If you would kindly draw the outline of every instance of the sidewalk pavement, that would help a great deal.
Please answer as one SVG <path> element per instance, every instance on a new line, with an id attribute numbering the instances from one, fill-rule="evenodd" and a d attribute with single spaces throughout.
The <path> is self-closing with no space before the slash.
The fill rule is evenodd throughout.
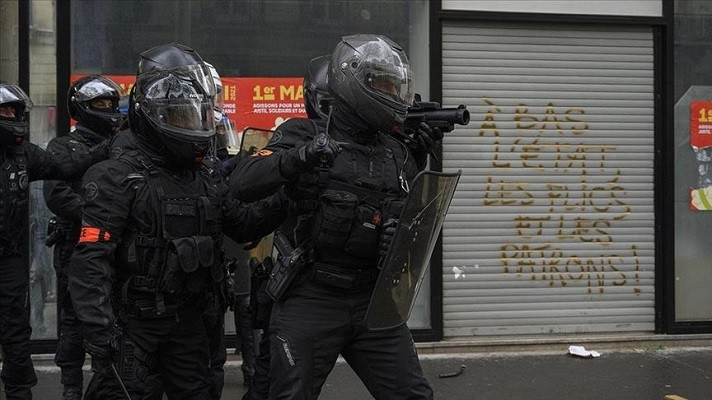
<path id="1" fill-rule="evenodd" d="M 423 369 L 434 390 L 436 399 L 463 400 L 644 400 L 712 400 L 712 344 L 702 347 L 677 347 L 667 348 L 661 345 L 642 348 L 618 349 L 604 349 L 586 346 L 588 350 L 598 350 L 602 355 L 597 358 L 579 358 L 567 354 L 568 345 L 564 345 L 559 349 L 510 352 L 506 351 L 473 353 L 421 354 Z M 323 388 L 320 399 L 359 400 L 371 398 L 363 385 L 343 360 L 339 360 Z M 36 361 L 39 383 L 34 392 L 35 399 L 59 399 L 61 394 L 58 370 L 48 358 Z M 239 358 L 232 356 L 226 367 L 226 382 L 222 399 L 239 400 L 244 392 Z M 443 374 L 453 374 L 463 369 L 458 376 L 441 378 Z M 88 367 L 84 368 L 87 382 L 89 375 Z"/>

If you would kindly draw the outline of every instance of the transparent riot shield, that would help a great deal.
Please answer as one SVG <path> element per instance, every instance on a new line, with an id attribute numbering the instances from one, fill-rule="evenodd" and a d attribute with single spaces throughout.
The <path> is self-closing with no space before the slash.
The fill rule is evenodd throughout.
<path id="1" fill-rule="evenodd" d="M 264 148 L 270 140 L 275 131 L 259 128 L 248 127 L 244 129 L 241 138 L 240 145 L 239 156 L 249 156 L 258 152 Z"/>
<path id="2" fill-rule="evenodd" d="M 366 327 L 370 330 L 380 330 L 399 326 L 408 319 L 421 283 L 429 265 L 429 261 L 461 173 L 442 173 L 426 171 L 419 174 L 411 188 L 399 220 L 391 246 L 381 265 L 381 270 L 365 317 Z"/>

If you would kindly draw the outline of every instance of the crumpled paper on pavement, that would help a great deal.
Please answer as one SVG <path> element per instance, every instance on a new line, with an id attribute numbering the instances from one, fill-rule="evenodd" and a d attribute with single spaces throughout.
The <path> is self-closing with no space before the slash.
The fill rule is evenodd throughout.
<path id="1" fill-rule="evenodd" d="M 568 354 L 584 358 L 595 358 L 600 357 L 601 354 L 599 352 L 586 350 L 585 347 L 581 346 L 575 346 L 573 345 L 568 347 Z"/>

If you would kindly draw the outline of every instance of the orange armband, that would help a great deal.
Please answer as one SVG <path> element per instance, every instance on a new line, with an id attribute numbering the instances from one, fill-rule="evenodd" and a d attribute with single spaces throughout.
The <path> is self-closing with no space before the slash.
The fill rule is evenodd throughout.
<path id="1" fill-rule="evenodd" d="M 79 243 L 109 242 L 111 236 L 109 232 L 101 228 L 86 226 L 82 226 L 79 238 Z"/>

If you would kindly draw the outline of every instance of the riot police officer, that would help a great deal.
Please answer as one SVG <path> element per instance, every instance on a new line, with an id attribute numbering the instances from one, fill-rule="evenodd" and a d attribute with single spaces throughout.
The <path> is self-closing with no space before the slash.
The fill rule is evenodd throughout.
<path id="1" fill-rule="evenodd" d="M 252 283 L 250 297 L 250 313 L 252 317 L 252 326 L 256 329 L 261 330 L 262 334 L 259 339 L 259 351 L 254 363 L 254 372 L 249 389 L 243 397 L 243 400 L 250 400 L 267 399 L 269 391 L 269 362 L 270 358 L 269 323 L 269 318 L 273 304 L 272 300 L 266 292 L 266 279 L 271 269 L 271 259 L 260 262 L 256 259 L 254 265 L 250 268 L 252 272 Z M 310 120 L 327 120 L 333 99 L 328 91 L 327 80 L 327 75 L 331 54 L 310 59 L 303 82 L 304 103 L 307 116 Z M 294 120 L 300 123 L 312 124 L 307 120 Z M 236 309 L 236 330 L 238 330 L 237 323 L 237 316 L 238 312 Z"/>
<path id="2" fill-rule="evenodd" d="M 276 298 L 269 327 L 271 349 L 269 398 L 313 399 L 317 397 L 339 354 L 349 363 L 375 398 L 433 398 L 432 390 L 422 373 L 409 329 L 405 324 L 393 329 L 375 332 L 367 331 L 364 324 L 365 312 L 378 275 L 379 247 L 389 247 L 384 221 L 398 217 L 408 190 L 408 182 L 415 178 L 418 168 L 411 149 L 392 135 L 404 122 L 408 108 L 413 102 L 412 78 L 407 58 L 401 47 L 384 36 L 356 35 L 342 38 L 332 54 L 328 75 L 329 91 L 335 99 L 326 122 L 289 120 L 280 126 L 265 151 L 240 165 L 231 178 L 232 187 L 241 197 L 263 196 L 285 183 L 290 197 L 290 214 L 277 233 L 282 236 L 280 258 L 274 268 L 289 260 L 291 268 L 272 273 L 272 296 Z M 427 136 L 432 144 L 435 134 L 427 127 L 421 127 L 413 135 Z M 284 271 L 300 271 L 296 276 Z"/>
<path id="3" fill-rule="evenodd" d="M 109 144 L 105 142 L 91 149 L 84 149 L 69 155 L 52 155 L 27 140 L 28 128 L 27 114 L 33 105 L 26 93 L 15 84 L 0 83 L 0 155 L 2 166 L 0 177 L 0 230 L 0 244 L 0 344 L 3 354 L 3 369 L 1 375 L 7 399 L 31 399 L 31 389 L 37 382 L 30 355 L 30 343 L 31 329 L 29 321 L 30 312 L 27 299 L 29 281 L 27 220 L 28 216 L 28 186 L 30 181 L 45 179 L 67 179 L 81 173 L 92 163 L 106 157 Z"/>
<path id="4" fill-rule="evenodd" d="M 241 242 L 254 240 L 271 231 L 284 216 L 269 203 L 242 204 L 232 199 L 225 185 L 207 181 L 198 169 L 214 135 L 212 104 L 202 76 L 197 78 L 195 69 L 179 69 L 153 70 L 139 75 L 130 95 L 129 124 L 136 141 L 115 159 L 105 161 L 88 170 L 83 179 L 84 204 L 80 237 L 71 260 L 68 275 L 76 313 L 85 328 L 85 347 L 90 354 L 96 371 L 86 395 L 87 398 L 123 398 L 118 385 L 118 374 L 131 395 L 143 399 L 153 388 L 145 382 L 154 372 L 159 374 L 166 393 L 170 399 L 209 399 L 208 367 L 209 363 L 208 346 L 202 316 L 206 306 L 206 292 L 218 292 L 225 274 L 221 241 L 223 232 Z"/>
<path id="5" fill-rule="evenodd" d="M 59 337 L 55 360 L 56 364 L 61 368 L 61 379 L 63 386 L 63 399 L 81 399 L 83 388 L 82 368 L 85 357 L 80 324 L 74 313 L 70 294 L 68 288 L 66 270 L 73 250 L 79 238 L 81 223 L 81 211 L 84 203 L 81 193 L 81 178 L 70 181 L 44 181 L 44 194 L 47 206 L 56 216 L 48 244 L 54 245 L 54 264 L 57 275 L 59 312 Z M 70 86 L 67 95 L 67 104 L 70 116 L 77 121 L 75 129 L 68 134 L 51 140 L 47 149 L 57 155 L 67 156 L 77 151 L 84 151 L 108 138 L 119 129 L 124 120 L 118 109 L 118 104 L 122 91 L 120 86 L 108 78 L 96 75 L 91 75 L 79 79 Z"/>

